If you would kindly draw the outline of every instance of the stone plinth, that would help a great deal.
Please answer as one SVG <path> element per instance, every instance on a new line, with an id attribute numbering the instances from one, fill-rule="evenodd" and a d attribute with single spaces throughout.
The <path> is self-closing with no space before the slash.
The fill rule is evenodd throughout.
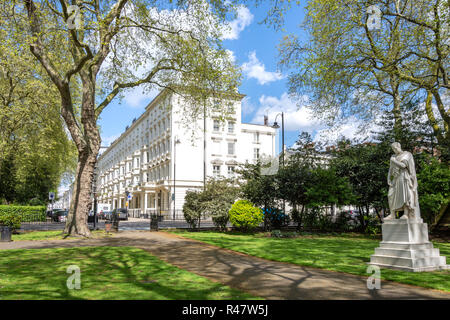
<path id="1" fill-rule="evenodd" d="M 371 256 L 370 264 L 388 268 L 415 272 L 440 270 L 445 269 L 450 269 L 450 266 L 446 265 L 446 256 L 440 256 L 439 249 L 433 248 L 433 244 L 428 240 L 428 229 L 427 224 L 420 219 L 419 221 L 410 221 L 407 219 L 396 219 L 394 220 L 385 220 L 382 226 L 382 240 L 380 243 L 380 247 L 375 249 L 375 254 Z"/>

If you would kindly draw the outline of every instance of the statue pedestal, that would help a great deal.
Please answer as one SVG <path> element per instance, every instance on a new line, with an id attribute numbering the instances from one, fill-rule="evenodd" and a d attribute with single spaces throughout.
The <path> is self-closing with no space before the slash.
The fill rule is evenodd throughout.
<path id="1" fill-rule="evenodd" d="M 446 269 L 450 269 L 450 265 L 446 265 L 446 256 L 440 256 L 439 249 L 433 248 L 433 244 L 429 241 L 427 224 L 423 223 L 423 219 L 411 221 L 407 219 L 397 219 L 393 220 L 386 220 L 382 225 L 382 240 L 379 247 L 375 249 L 375 254 L 371 256 L 369 265 L 375 265 L 382 267 L 414 272 L 441 270 Z"/>

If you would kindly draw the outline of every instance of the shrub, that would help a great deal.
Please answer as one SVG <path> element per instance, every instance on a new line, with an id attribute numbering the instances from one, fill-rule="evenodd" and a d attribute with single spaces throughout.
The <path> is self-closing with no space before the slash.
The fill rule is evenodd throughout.
<path id="1" fill-rule="evenodd" d="M 282 210 L 281 210 L 277 208 L 264 208 L 263 211 L 264 219 L 269 222 L 271 228 L 279 229 L 283 224 L 283 223 L 287 217 Z"/>
<path id="2" fill-rule="evenodd" d="M 24 206 L 4 205 L 0 205 L 0 225 L 4 225 L 9 226 L 15 229 L 19 229 L 21 222 L 27 222 L 46 221 L 46 208 L 43 206 Z"/>
<path id="3" fill-rule="evenodd" d="M 254 207 L 252 203 L 246 200 L 237 200 L 232 206 L 229 212 L 230 222 L 236 227 L 245 231 L 248 231 L 255 228 L 263 222 L 263 214 L 261 208 Z"/>
<path id="4" fill-rule="evenodd" d="M 183 211 L 184 217 L 187 223 L 194 229 L 200 225 L 200 221 L 202 213 L 202 201 L 201 199 L 202 193 L 198 191 L 187 191 L 185 198 L 185 202 L 183 206 Z"/>
<path id="5" fill-rule="evenodd" d="M 372 235 L 376 235 L 380 233 L 381 233 L 381 224 L 378 218 L 377 217 L 365 216 L 364 219 L 366 222 L 365 234 L 366 233 Z"/>
<path id="6" fill-rule="evenodd" d="M 229 218 L 228 214 L 226 215 L 213 215 L 212 218 L 213 224 L 221 231 L 222 231 L 226 230 L 226 226 L 229 220 Z"/>
<path id="7" fill-rule="evenodd" d="M 5 212 L 7 213 L 0 214 L 0 225 L 9 227 L 13 229 L 19 229 L 21 225 L 21 217 L 11 212 Z"/>

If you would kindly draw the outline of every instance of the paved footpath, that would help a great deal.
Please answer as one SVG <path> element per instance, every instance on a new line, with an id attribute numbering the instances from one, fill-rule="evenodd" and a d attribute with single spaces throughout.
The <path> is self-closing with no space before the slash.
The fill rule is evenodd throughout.
<path id="1" fill-rule="evenodd" d="M 367 290 L 367 278 L 348 274 L 329 271 L 279 262 L 275 262 L 235 252 L 163 232 L 135 231 L 124 231 L 106 239 L 37 241 L 18 241 L 6 243 L 0 243 L 0 249 L 39 248 L 56 248 L 86 246 L 131 246 L 141 248 L 178 267 L 257 296 L 269 299 L 435 299 L 450 299 L 450 293 L 386 281 L 381 281 L 381 290 Z"/>

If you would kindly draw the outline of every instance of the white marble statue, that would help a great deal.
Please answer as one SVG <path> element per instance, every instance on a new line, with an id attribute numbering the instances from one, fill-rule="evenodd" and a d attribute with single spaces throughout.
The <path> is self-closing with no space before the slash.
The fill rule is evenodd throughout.
<path id="1" fill-rule="evenodd" d="M 388 220 L 395 219 L 395 213 L 398 211 L 405 211 L 401 219 L 420 220 L 420 210 L 418 198 L 417 184 L 417 180 L 414 161 L 412 154 L 407 151 L 403 151 L 400 144 L 398 142 L 394 142 L 391 146 L 395 154 L 390 158 L 390 166 L 388 176 L 388 184 L 389 186 L 388 199 L 390 211 L 390 215 L 384 218 Z"/>

